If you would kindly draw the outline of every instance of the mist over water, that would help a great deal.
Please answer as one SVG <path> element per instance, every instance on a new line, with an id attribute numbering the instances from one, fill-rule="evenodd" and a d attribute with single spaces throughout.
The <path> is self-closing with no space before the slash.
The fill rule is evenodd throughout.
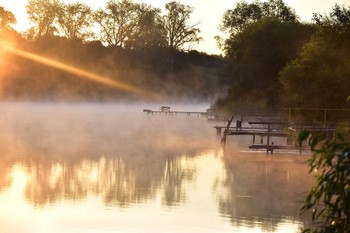
<path id="1" fill-rule="evenodd" d="M 5 232 L 153 232 L 297 232 L 304 220 L 300 217 L 299 210 L 304 192 L 308 190 L 313 178 L 307 175 L 307 168 L 304 162 L 307 157 L 300 157 L 296 155 L 281 155 L 274 157 L 267 157 L 262 153 L 243 153 L 235 146 L 235 139 L 231 139 L 226 152 L 221 149 L 219 139 L 213 126 L 218 123 L 209 123 L 206 118 L 182 116 L 148 116 L 141 111 L 146 108 L 158 111 L 159 105 L 154 104 L 26 103 L 0 103 L 0 129 L 0 224 Z M 171 110 L 186 111 L 206 111 L 207 105 L 171 105 Z M 16 225 L 16 219 L 20 219 L 24 224 Z"/>
<path id="2" fill-rule="evenodd" d="M 105 104 L 17 104 L 6 103 L 0 106 L 2 114 L 0 120 L 2 130 L 1 139 L 4 145 L 1 149 L 6 153 L 13 154 L 13 149 L 17 155 L 28 155 L 43 156 L 51 158 L 56 156 L 73 158 L 81 156 L 93 157 L 106 156 L 127 153 L 137 150 L 143 151 L 161 146 L 161 150 L 168 148 L 174 149 L 188 145 L 188 137 L 194 143 L 205 145 L 200 140 L 209 141 L 212 131 L 210 127 L 199 129 L 203 132 L 198 132 L 198 128 L 205 119 L 160 117 L 147 117 L 142 111 L 142 106 L 136 106 Z"/>

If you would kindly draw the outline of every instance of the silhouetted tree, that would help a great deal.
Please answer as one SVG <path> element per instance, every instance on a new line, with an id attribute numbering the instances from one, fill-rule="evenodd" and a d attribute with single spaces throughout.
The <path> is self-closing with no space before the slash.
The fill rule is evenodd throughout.
<path id="1" fill-rule="evenodd" d="M 253 22 L 255 22 L 265 17 L 275 18 L 283 22 L 291 22 L 293 23 L 298 21 L 295 12 L 281 0 L 270 0 L 266 2 L 256 1 L 249 3 L 243 0 L 237 3 L 235 8 L 231 10 L 227 10 L 224 14 L 221 25 L 221 30 L 229 33 L 231 36 L 242 31 L 246 25 L 248 25 Z"/>
<path id="2" fill-rule="evenodd" d="M 105 11 L 101 9 L 94 13 L 94 17 L 95 21 L 99 24 L 100 28 L 100 32 L 101 40 L 106 43 L 110 46 L 119 46 L 124 47 L 127 40 L 132 34 L 137 26 L 137 4 L 131 1 L 127 0 L 123 0 L 119 1 L 112 0 L 107 3 Z"/>
<path id="3" fill-rule="evenodd" d="M 31 38 L 33 39 L 38 38 L 43 36 L 52 35 L 57 32 L 57 25 L 55 25 L 55 21 L 57 16 L 62 9 L 62 3 L 58 0 L 28 0 L 28 5 L 26 5 L 27 13 L 29 19 L 33 25 L 27 32 L 27 38 Z"/>
<path id="4" fill-rule="evenodd" d="M 13 13 L 7 10 L 3 7 L 0 6 L 0 34 L 3 30 L 4 31 L 11 29 L 11 25 L 15 24 L 16 23 L 16 19 Z"/>
<path id="5" fill-rule="evenodd" d="M 71 40 L 76 39 L 86 40 L 92 38 L 91 27 L 93 22 L 92 17 L 92 12 L 89 6 L 79 3 L 73 4 L 62 4 L 62 10 L 59 11 L 58 18 L 58 23 L 60 31 L 64 37 Z"/>
<path id="6" fill-rule="evenodd" d="M 167 10 L 167 14 L 163 18 L 163 23 L 167 33 L 167 44 L 170 49 L 184 49 L 184 46 L 193 43 L 198 43 L 201 39 L 199 36 L 200 31 L 196 24 L 192 25 L 189 25 L 188 21 L 193 11 L 191 7 L 187 5 L 184 5 L 174 1 L 165 4 L 165 9 Z"/>
<path id="7" fill-rule="evenodd" d="M 143 4 L 137 4 L 137 24 L 134 31 L 131 33 L 130 37 L 126 43 L 126 47 L 130 49 L 138 50 L 147 49 L 158 47 L 164 47 L 166 44 L 166 33 L 162 23 L 160 13 L 160 9 L 152 7 L 151 5 Z"/>

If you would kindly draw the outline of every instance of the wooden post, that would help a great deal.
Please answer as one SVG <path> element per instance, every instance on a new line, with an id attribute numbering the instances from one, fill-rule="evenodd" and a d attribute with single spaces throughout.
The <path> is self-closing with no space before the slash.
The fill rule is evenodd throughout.
<path id="1" fill-rule="evenodd" d="M 288 108 L 288 123 L 292 122 L 291 121 L 291 108 Z"/>
<path id="2" fill-rule="evenodd" d="M 221 135 L 221 127 L 216 127 L 217 133 L 217 135 Z"/>
<path id="3" fill-rule="evenodd" d="M 230 125 L 233 120 L 234 116 L 232 116 L 230 120 L 229 120 L 226 128 L 223 134 L 223 136 L 221 140 L 221 144 L 224 145 L 226 144 L 226 137 L 229 130 Z"/>
<path id="4" fill-rule="evenodd" d="M 267 153 L 267 155 L 269 151 L 269 147 L 270 135 L 270 123 L 268 123 L 267 134 L 267 148 L 266 146 Z"/>

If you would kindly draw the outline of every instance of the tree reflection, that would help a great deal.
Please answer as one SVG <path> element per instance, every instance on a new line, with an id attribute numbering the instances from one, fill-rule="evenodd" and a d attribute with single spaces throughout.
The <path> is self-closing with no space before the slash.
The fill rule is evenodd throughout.
<path id="1" fill-rule="evenodd" d="M 7 188 L 10 187 L 13 181 L 11 174 L 12 167 L 10 166 L 13 164 L 7 161 L 3 158 L 0 157 L 1 162 L 0 163 L 0 193 Z"/>
<path id="2" fill-rule="evenodd" d="M 295 158 L 284 155 L 280 157 L 275 156 L 271 158 L 261 155 L 253 155 L 254 159 L 249 155 L 245 155 L 235 155 L 231 157 L 228 155 L 224 155 L 224 162 L 226 170 L 225 176 L 223 180 L 216 183 L 215 190 L 222 190 L 217 193 L 219 209 L 222 214 L 229 217 L 234 225 L 241 226 L 251 225 L 248 227 L 258 226 L 264 231 L 271 232 L 275 231 L 278 224 L 285 219 L 296 222 L 300 221 L 300 209 L 305 197 L 305 193 L 312 184 L 313 178 L 308 175 L 308 168 L 298 155 L 291 155 Z"/>
<path id="3" fill-rule="evenodd" d="M 163 205 L 172 206 L 185 201 L 186 193 L 186 188 L 184 184 L 192 180 L 195 169 L 186 162 L 187 156 L 175 156 L 155 158 L 145 157 L 142 159 L 136 156 L 132 158 L 127 156 L 117 156 L 108 158 L 103 157 L 93 160 L 80 160 L 59 162 L 46 160 L 30 161 L 23 162 L 22 166 L 26 168 L 27 176 L 27 182 L 25 190 L 25 196 L 27 201 L 37 206 L 43 206 L 55 203 L 64 200 L 72 200 L 76 201 L 85 198 L 89 195 L 93 195 L 101 197 L 107 206 L 111 206 L 126 207 L 133 203 L 144 203 L 148 200 L 154 200 L 159 194 Z M 12 163 L 1 170 L 3 172 L 0 187 L 6 187 L 10 185 L 11 169 Z"/>
<path id="4" fill-rule="evenodd" d="M 187 184 L 192 181 L 195 170 L 187 161 L 199 151 L 208 147 L 214 142 L 215 136 L 212 126 L 208 125 L 206 119 L 199 119 L 192 117 L 148 117 L 141 112 L 142 108 L 136 107 L 139 114 L 120 111 L 125 107 L 128 111 L 128 106 L 105 104 L 27 104 L 15 104 L 8 103 L 0 105 L 3 114 L 0 123 L 3 132 L 0 136 L 0 142 L 4 143 L 0 151 L 5 158 L 11 159 L 11 163 L 1 165 L 3 174 L 0 183 L 0 187 L 6 187 L 10 181 L 11 166 L 19 164 L 27 169 L 27 184 L 25 190 L 26 200 L 38 206 L 43 206 L 65 200 L 82 200 L 90 195 L 99 196 L 107 206 L 115 206 L 124 207 L 134 203 L 144 203 L 149 200 L 161 200 L 162 204 L 170 206 L 176 205 L 186 200 Z"/>
<path id="5" fill-rule="evenodd" d="M 192 180 L 195 170 L 193 167 L 188 168 L 184 167 L 181 160 L 176 159 L 176 157 L 171 157 L 166 159 L 164 175 L 164 195 L 163 193 L 162 203 L 168 206 L 172 206 L 182 202 L 186 199 L 186 193 L 184 185 L 183 185 L 185 181 Z"/>

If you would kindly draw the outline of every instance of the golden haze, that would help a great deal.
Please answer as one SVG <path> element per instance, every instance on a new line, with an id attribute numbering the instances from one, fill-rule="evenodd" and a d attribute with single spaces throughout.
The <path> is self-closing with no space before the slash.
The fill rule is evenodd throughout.
<path id="1" fill-rule="evenodd" d="M 59 61 L 50 59 L 24 50 L 18 49 L 10 43 L 6 41 L 0 41 L 0 46 L 4 50 L 16 55 L 36 62 L 58 69 L 75 75 L 79 77 L 88 79 L 92 81 L 100 83 L 117 89 L 136 94 L 141 96 L 155 98 L 156 100 L 157 96 L 155 94 L 126 84 L 91 72 L 69 65 Z"/>

